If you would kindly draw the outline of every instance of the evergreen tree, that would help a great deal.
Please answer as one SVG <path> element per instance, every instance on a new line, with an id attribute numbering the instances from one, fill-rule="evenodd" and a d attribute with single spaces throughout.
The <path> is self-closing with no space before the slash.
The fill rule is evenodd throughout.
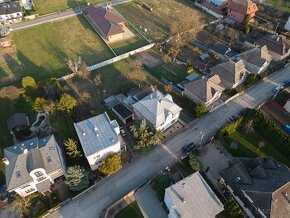
<path id="1" fill-rule="evenodd" d="M 69 189 L 73 191 L 80 191 L 88 187 L 89 185 L 89 177 L 88 172 L 86 172 L 84 168 L 80 167 L 79 165 L 75 165 L 75 166 L 68 167 L 66 179 L 66 184 L 67 184 Z"/>
<path id="2" fill-rule="evenodd" d="M 36 88 L 36 83 L 33 77 L 27 76 L 23 78 L 22 81 L 22 87 L 26 89 L 27 88 Z"/>
<path id="3" fill-rule="evenodd" d="M 73 158 L 77 158 L 82 156 L 81 152 L 78 149 L 77 142 L 74 140 L 70 138 L 66 140 L 64 144 L 68 155 Z"/>
<path id="4" fill-rule="evenodd" d="M 192 169 L 196 171 L 200 171 L 202 170 L 202 166 L 198 159 L 197 160 L 196 154 L 195 156 L 192 152 L 189 156 L 189 163 Z"/>
<path id="5" fill-rule="evenodd" d="M 68 94 L 63 94 L 60 99 L 59 103 L 58 104 L 58 109 L 61 111 L 66 111 L 68 114 L 77 104 L 77 100 Z"/>
<path id="6" fill-rule="evenodd" d="M 110 175 L 115 173 L 121 169 L 122 168 L 122 164 L 121 155 L 119 154 L 114 154 L 109 156 L 99 165 L 99 166 L 98 170 L 102 173 L 106 175 Z"/>

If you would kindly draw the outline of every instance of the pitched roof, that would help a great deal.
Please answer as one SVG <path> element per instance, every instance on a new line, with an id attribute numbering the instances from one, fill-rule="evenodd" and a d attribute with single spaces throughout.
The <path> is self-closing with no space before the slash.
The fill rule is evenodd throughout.
<path id="1" fill-rule="evenodd" d="M 27 127 L 29 125 L 28 120 L 28 119 L 25 113 L 14 113 L 14 114 L 10 116 L 7 120 L 7 124 L 8 130 L 11 130 L 17 127 Z"/>
<path id="2" fill-rule="evenodd" d="M 220 78 L 221 79 L 225 80 L 233 84 L 235 84 L 240 81 L 241 77 L 245 74 L 246 70 L 245 71 L 245 66 L 242 60 L 241 60 L 237 62 L 230 61 L 223 63 L 217 65 L 212 68 L 211 69 L 211 75 L 218 75 Z"/>
<path id="3" fill-rule="evenodd" d="M 250 0 L 230 0 L 228 3 L 228 7 L 229 9 L 237 11 L 244 14 L 247 14 L 249 9 L 252 7 L 255 7 L 257 11 L 258 9 L 255 3 L 254 3 Z"/>
<path id="4" fill-rule="evenodd" d="M 287 54 L 290 48 L 290 40 L 288 40 L 285 36 L 281 35 L 278 35 L 268 34 L 263 37 L 259 39 L 255 42 L 256 44 L 262 46 L 266 45 L 268 49 L 269 50 L 278 54 L 283 55 Z"/>
<path id="5" fill-rule="evenodd" d="M 284 189 L 290 191 L 290 172 L 286 165 L 281 164 L 276 161 L 272 158 L 239 158 L 233 165 L 221 173 L 226 183 L 239 195 L 243 190 L 251 199 L 257 208 L 258 206 L 267 217 L 273 217 L 277 218 L 284 217 L 286 218 L 290 213 L 290 206 L 285 194 L 280 190 Z M 279 201 L 281 203 L 276 203 Z"/>
<path id="6" fill-rule="evenodd" d="M 229 46 L 228 46 L 224 44 L 219 42 L 215 42 L 212 46 L 212 49 L 216 52 L 220 54 L 224 55 L 232 50 L 231 49 Z"/>
<path id="7" fill-rule="evenodd" d="M 18 2 L 6 2 L 8 3 L 4 3 L 0 4 L 0 15 L 6 15 L 15 13 L 22 12 L 20 5 L 20 3 Z"/>
<path id="8" fill-rule="evenodd" d="M 182 110 L 183 109 L 173 102 L 172 96 L 169 94 L 164 95 L 159 91 L 158 90 L 150 94 L 139 101 L 132 105 L 134 109 L 140 113 L 143 117 L 156 127 L 164 123 L 167 117 L 170 113 L 174 115 L 175 114 L 176 114 Z"/>
<path id="9" fill-rule="evenodd" d="M 111 121 L 106 112 L 101 114 L 74 124 L 75 129 L 86 157 L 96 153 L 97 152 L 114 145 L 119 142 L 119 138 L 116 132 L 115 133 L 115 128 L 120 128 L 116 120 Z"/>
<path id="10" fill-rule="evenodd" d="M 29 174 L 32 170 L 37 168 L 41 168 L 45 169 L 46 173 L 49 173 L 61 168 L 62 168 L 58 146 L 53 135 L 40 139 L 34 138 L 15 145 L 4 149 L 4 157 L 9 160 L 9 164 L 5 165 L 6 179 L 7 190 L 11 190 L 22 185 L 27 183 L 33 180 Z"/>
<path id="11" fill-rule="evenodd" d="M 249 50 L 243 53 L 239 56 L 244 62 L 252 64 L 258 67 L 262 67 L 265 63 L 265 62 L 269 62 L 272 60 L 272 56 L 269 54 L 268 49 L 266 45 L 265 45 L 260 48 L 255 47 L 255 48 Z"/>
<path id="12" fill-rule="evenodd" d="M 214 75 L 209 78 L 202 78 L 198 80 L 193 81 L 188 83 L 184 85 L 185 89 L 186 89 L 192 93 L 197 96 L 205 102 L 206 102 L 212 99 L 214 96 L 216 92 L 220 92 L 224 90 L 224 88 L 220 85 L 221 81 L 218 75 Z"/>
<path id="13" fill-rule="evenodd" d="M 122 33 L 124 32 L 123 28 L 118 24 L 125 22 L 125 19 L 121 16 L 116 13 L 113 9 L 110 9 L 106 7 L 100 7 L 88 6 L 84 11 L 85 16 L 89 17 L 94 23 L 103 33 L 106 37 L 111 36 L 117 34 Z"/>
<path id="14" fill-rule="evenodd" d="M 113 108 L 121 117 L 125 119 L 133 115 L 134 114 L 124 103 L 120 103 L 116 105 Z"/>
<path id="15" fill-rule="evenodd" d="M 200 174 L 201 173 L 197 172 L 180 181 L 169 187 L 165 191 L 165 196 L 169 197 L 171 205 L 166 205 L 169 207 L 170 213 L 173 213 L 177 215 L 176 217 L 185 217 L 183 218 L 196 217 L 203 218 L 214 217 L 223 210 L 223 205 L 215 194 Z"/>

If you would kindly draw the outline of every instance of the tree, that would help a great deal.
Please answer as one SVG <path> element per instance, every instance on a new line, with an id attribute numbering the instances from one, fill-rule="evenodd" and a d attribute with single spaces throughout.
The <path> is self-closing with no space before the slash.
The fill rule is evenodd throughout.
<path id="1" fill-rule="evenodd" d="M 34 102 L 32 106 L 35 111 L 38 112 L 43 112 L 44 110 L 44 105 L 47 104 L 48 101 L 45 99 L 41 97 L 37 97 Z"/>
<path id="2" fill-rule="evenodd" d="M 224 205 L 225 211 L 224 209 L 225 213 L 225 217 L 228 218 L 243 218 L 245 217 L 241 208 L 237 202 L 233 199 L 232 198 L 228 200 L 227 200 Z"/>
<path id="3" fill-rule="evenodd" d="M 90 78 L 91 74 L 91 72 L 89 71 L 87 66 L 86 63 L 82 62 L 79 70 L 77 74 L 81 79 L 88 80 Z"/>
<path id="4" fill-rule="evenodd" d="M 33 77 L 27 76 L 23 78 L 22 81 L 22 87 L 26 89 L 27 88 L 36 88 L 36 83 Z"/>
<path id="5" fill-rule="evenodd" d="M 207 113 L 207 107 L 203 104 L 196 104 L 194 108 L 194 111 L 197 116 L 197 117 L 201 117 L 203 114 Z"/>
<path id="6" fill-rule="evenodd" d="M 253 119 L 251 119 L 245 123 L 243 127 L 246 133 L 249 134 L 254 132 L 254 123 Z"/>
<path id="7" fill-rule="evenodd" d="M 80 69 L 82 64 L 82 60 L 80 56 L 78 57 L 77 58 L 73 60 L 71 59 L 67 59 L 67 65 L 72 72 L 76 74 L 78 74 L 78 73 Z"/>
<path id="8" fill-rule="evenodd" d="M 77 104 L 77 100 L 68 94 L 63 94 L 60 99 L 59 103 L 58 104 L 58 109 L 61 111 L 66 111 L 68 114 Z"/>
<path id="9" fill-rule="evenodd" d="M 121 169 L 122 167 L 122 162 L 121 155 L 119 154 L 113 154 L 109 156 L 106 159 L 100 163 L 98 170 L 102 173 L 106 175 L 110 175 L 115 173 Z"/>
<path id="10" fill-rule="evenodd" d="M 198 159 L 197 160 L 197 156 L 192 153 L 189 155 L 189 163 L 192 169 L 196 171 L 200 171 L 202 170 L 202 166 Z"/>
<path id="11" fill-rule="evenodd" d="M 74 140 L 70 138 L 66 140 L 64 144 L 68 155 L 73 158 L 78 158 L 82 156 L 81 152 L 78 149 L 77 142 Z"/>
<path id="12" fill-rule="evenodd" d="M 69 189 L 73 191 L 80 191 L 88 187 L 89 185 L 89 177 L 88 172 L 86 172 L 84 168 L 83 168 L 78 165 L 76 165 L 68 167 L 66 179 L 66 184 L 67 184 Z"/>
<path id="13" fill-rule="evenodd" d="M 17 196 L 16 199 L 16 207 L 18 211 L 22 218 L 23 217 L 28 216 L 31 212 L 31 204 L 32 204 L 31 200 L 32 200 L 30 196 L 25 197 Z"/>
<path id="14" fill-rule="evenodd" d="M 164 86 L 164 90 L 168 93 L 172 91 L 172 84 L 168 84 Z"/>
<path id="15" fill-rule="evenodd" d="M 263 149 L 261 148 L 265 147 L 265 142 L 262 140 L 263 141 L 259 141 L 258 146 L 258 150 Z"/>
<path id="16" fill-rule="evenodd" d="M 245 18 L 244 23 L 244 29 L 245 27 L 244 31 L 246 35 L 247 34 L 250 32 L 250 15 L 247 15 Z"/>

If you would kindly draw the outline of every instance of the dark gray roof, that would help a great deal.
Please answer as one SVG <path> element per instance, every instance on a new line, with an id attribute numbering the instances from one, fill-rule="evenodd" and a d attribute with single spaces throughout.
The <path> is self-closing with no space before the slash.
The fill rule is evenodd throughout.
<path id="1" fill-rule="evenodd" d="M 281 202 L 286 196 L 279 196 L 284 194 L 280 191 L 281 187 L 290 186 L 290 172 L 287 166 L 283 164 L 279 163 L 272 158 L 239 158 L 233 165 L 221 173 L 226 183 L 234 190 L 236 194 L 241 195 L 243 190 L 251 199 L 256 207 L 258 207 L 264 212 L 267 217 L 278 217 L 276 216 L 272 216 L 271 213 L 272 207 L 275 207 L 275 212 L 280 210 L 280 217 L 287 217 L 287 213 L 289 216 L 290 208 L 285 207 L 277 208 L 279 205 L 273 203 L 275 199 L 280 199 Z M 242 200 L 244 196 L 240 196 Z M 273 196 L 277 196 L 274 198 Z"/>
<path id="2" fill-rule="evenodd" d="M 231 48 L 228 46 L 222 43 L 218 42 L 217 42 L 213 44 L 212 49 L 213 50 L 218 53 L 224 55 L 230 51 L 231 51 Z"/>
<path id="3" fill-rule="evenodd" d="M 121 117 L 125 119 L 133 115 L 134 113 L 129 109 L 128 108 L 124 103 L 120 103 L 113 107 L 113 108 Z"/>
<path id="4" fill-rule="evenodd" d="M 4 149 L 4 157 L 9 160 L 9 164 L 5 165 L 6 179 L 7 191 L 11 190 L 34 180 L 29 175 L 32 169 L 41 168 L 45 169 L 46 173 L 50 173 L 54 171 L 62 168 L 60 157 L 59 149 L 56 141 L 53 135 L 41 139 L 35 138 L 26 141 Z"/>
<path id="5" fill-rule="evenodd" d="M 15 13 L 22 12 L 20 5 L 20 3 L 18 2 L 7 2 L 9 3 L 4 3 L 0 4 L 0 15 L 12 14 Z"/>
<path id="6" fill-rule="evenodd" d="M 7 124 L 8 130 L 11 130 L 17 127 L 24 128 L 22 127 L 27 127 L 29 124 L 28 119 L 25 113 L 14 113 L 14 114 L 10 116 L 7 120 Z"/>
<path id="7" fill-rule="evenodd" d="M 136 101 L 138 101 L 144 98 L 150 94 L 152 94 L 154 92 L 154 88 L 151 86 L 147 87 L 147 88 L 136 93 L 133 97 Z"/>

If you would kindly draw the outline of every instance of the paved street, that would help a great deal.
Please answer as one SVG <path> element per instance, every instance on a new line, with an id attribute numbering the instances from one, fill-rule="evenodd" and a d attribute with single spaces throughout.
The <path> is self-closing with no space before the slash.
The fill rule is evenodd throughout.
<path id="1" fill-rule="evenodd" d="M 60 210 L 54 212 L 50 217 L 67 217 L 71 218 L 84 217 L 88 218 L 93 217 L 99 217 L 101 211 L 120 198 L 125 194 L 153 176 L 164 168 L 177 160 L 182 146 L 191 141 L 199 144 L 201 136 L 200 132 L 204 133 L 203 141 L 205 141 L 212 137 L 222 125 L 226 123 L 228 117 L 240 111 L 244 108 L 257 106 L 272 95 L 272 89 L 278 84 L 287 79 L 290 79 L 290 66 L 274 74 L 268 79 L 261 82 L 244 93 L 244 94 L 215 111 L 204 116 L 200 119 L 196 120 L 185 128 L 184 131 L 168 140 L 165 145 L 158 146 L 152 151 L 146 155 L 143 156 L 135 162 L 123 169 L 118 173 L 109 177 L 98 183 L 94 189 L 64 205 Z"/>
<path id="2" fill-rule="evenodd" d="M 13 30 L 17 30 L 26 28 L 39 25 L 45 23 L 51 22 L 64 19 L 75 16 L 81 14 L 81 10 L 85 7 L 79 7 L 81 8 L 77 8 L 66 10 L 68 11 L 53 14 L 45 16 L 42 16 L 33 20 L 28 21 L 19 23 L 13 24 L 11 26 Z M 115 5 L 125 3 L 130 1 L 132 0 L 112 0 L 112 5 Z M 105 3 L 101 3 L 97 5 L 99 6 L 103 6 L 107 4 Z"/>

